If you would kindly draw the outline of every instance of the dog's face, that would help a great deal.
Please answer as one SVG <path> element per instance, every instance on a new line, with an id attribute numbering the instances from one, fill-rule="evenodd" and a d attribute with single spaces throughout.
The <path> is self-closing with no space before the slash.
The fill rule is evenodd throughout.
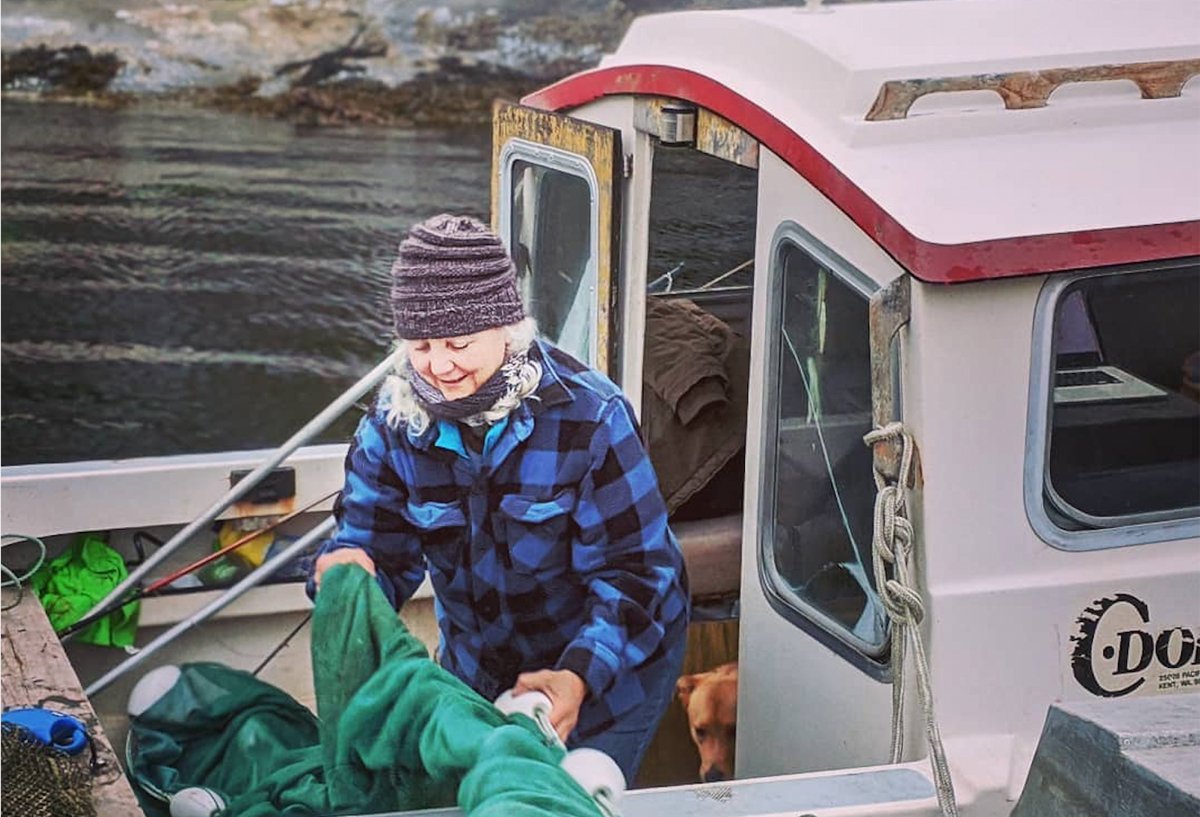
<path id="1" fill-rule="evenodd" d="M 732 779 L 734 771 L 737 699 L 737 663 L 728 663 L 709 671 L 681 677 L 677 683 L 677 693 L 687 714 L 692 738 L 700 752 L 700 779 L 705 782 Z"/>

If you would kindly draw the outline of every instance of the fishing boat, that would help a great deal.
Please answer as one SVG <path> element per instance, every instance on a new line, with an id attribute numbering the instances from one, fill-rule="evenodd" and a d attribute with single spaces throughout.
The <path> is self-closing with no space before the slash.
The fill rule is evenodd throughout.
<path id="1" fill-rule="evenodd" d="M 671 13 L 636 18 L 620 46 L 597 66 L 494 109 L 492 212 L 544 336 L 613 377 L 640 413 L 649 451 L 675 503 L 673 522 L 689 565 L 697 609 L 738 620 L 737 772 L 731 780 L 628 791 L 626 815 L 1022 815 L 1200 813 L 1200 373 L 1200 141 L 1200 7 L 1188 1 L 922 0 L 912 2 Z M 341 482 L 345 445 L 308 445 L 314 434 L 372 390 L 392 365 L 388 358 L 278 450 L 3 468 L 3 532 L 37 535 L 54 554 L 81 532 L 101 530 L 131 564 L 127 585 L 164 576 L 210 550 L 212 525 L 289 515 L 274 555 L 227 590 L 202 584 L 143 599 L 136 656 L 67 642 L 66 650 L 111 738 L 119 743 L 126 696 L 139 675 L 157 664 L 209 659 L 252 668 L 311 608 L 289 560 L 329 531 L 328 513 Z M 311 701 L 311 669 L 302 633 L 262 676 Z M 660 383 L 667 377 L 720 382 L 719 396 L 687 423 Z M 414 632 L 434 643 L 432 602 L 427 586 L 401 613 Z M 680 325 L 708 341 L 678 348 Z"/>

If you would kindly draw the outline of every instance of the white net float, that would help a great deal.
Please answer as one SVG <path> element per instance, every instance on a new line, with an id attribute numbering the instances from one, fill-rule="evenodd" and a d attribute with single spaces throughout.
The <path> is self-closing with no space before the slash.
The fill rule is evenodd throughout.
<path id="1" fill-rule="evenodd" d="M 551 722 L 552 703 L 548 696 L 539 691 L 530 691 L 515 696 L 511 689 L 502 693 L 493 704 L 501 713 L 509 716 L 519 714 L 527 716 L 536 723 L 548 741 L 563 747 L 562 742 Z"/>
<path id="2" fill-rule="evenodd" d="M 226 805 L 222 797 L 216 792 L 210 789 L 202 787 L 187 787 L 171 795 L 169 799 L 169 811 L 170 817 L 216 817 L 222 813 Z"/>
<path id="3" fill-rule="evenodd" d="M 181 676 L 181 669 L 175 665 L 164 665 L 147 673 L 139 680 L 130 693 L 127 704 L 127 711 L 130 716 L 137 717 L 144 713 L 154 704 L 167 694 Z"/>
<path id="4" fill-rule="evenodd" d="M 607 817 L 617 817 L 620 813 L 619 805 L 626 789 L 626 782 L 619 766 L 610 756 L 599 750 L 585 747 L 569 751 L 561 762 L 561 766 L 592 798 Z"/>
<path id="5" fill-rule="evenodd" d="M 516 695 L 509 689 L 502 693 L 494 703 L 497 709 L 505 715 L 522 714 L 537 721 L 539 713 L 548 717 L 553 707 L 549 697 L 542 692 L 532 691 Z"/>

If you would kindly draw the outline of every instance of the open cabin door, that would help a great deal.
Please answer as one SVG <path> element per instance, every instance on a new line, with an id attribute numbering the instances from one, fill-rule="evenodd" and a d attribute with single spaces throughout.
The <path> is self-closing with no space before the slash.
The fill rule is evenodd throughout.
<path id="1" fill-rule="evenodd" d="M 516 263 L 519 286 L 543 336 L 576 357 L 612 375 L 611 323 L 613 315 L 615 258 L 620 242 L 616 218 L 621 149 L 619 131 L 558 114 L 498 101 L 493 113 L 492 225 L 505 242 Z"/>
<path id="2" fill-rule="evenodd" d="M 875 492 L 871 451 L 862 440 L 872 427 L 876 380 L 891 387 L 890 333 L 872 324 L 872 306 L 881 284 L 861 267 L 867 236 L 839 229 L 844 223 L 825 200 L 769 154 L 763 163 L 757 240 L 759 265 L 755 305 L 757 380 L 752 380 L 747 459 L 747 483 L 758 488 L 746 491 L 741 584 L 738 777 L 765 776 L 861 767 L 887 762 L 891 716 L 888 618 L 874 581 L 872 548 Z M 896 401 L 893 390 L 879 394 L 880 410 L 890 414 Z M 886 350 L 877 365 L 872 353 L 875 344 Z"/>

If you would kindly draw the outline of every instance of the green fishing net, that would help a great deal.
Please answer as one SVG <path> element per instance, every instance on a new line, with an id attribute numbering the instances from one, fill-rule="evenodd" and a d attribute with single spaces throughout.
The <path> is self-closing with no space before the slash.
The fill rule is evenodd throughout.
<path id="1" fill-rule="evenodd" d="M 214 663 L 185 664 L 171 690 L 132 721 L 126 758 L 147 815 L 166 815 L 168 796 L 188 786 L 203 786 L 221 793 L 230 816 L 365 814 L 457 805 L 470 817 L 599 817 L 598 806 L 559 765 L 565 751 L 546 740 L 533 722 L 523 716 L 507 717 L 429 658 L 422 644 L 407 631 L 371 577 L 355 565 L 338 565 L 324 574 L 313 617 L 312 658 L 319 719 L 287 694 L 249 674 Z"/>

